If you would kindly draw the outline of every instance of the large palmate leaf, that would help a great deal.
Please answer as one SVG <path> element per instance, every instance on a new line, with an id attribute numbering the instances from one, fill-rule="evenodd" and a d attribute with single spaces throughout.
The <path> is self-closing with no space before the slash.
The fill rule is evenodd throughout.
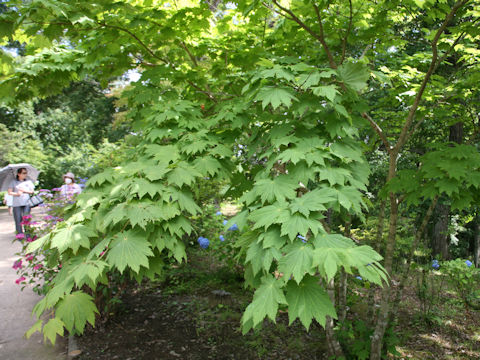
<path id="1" fill-rule="evenodd" d="M 290 324 L 298 317 L 303 324 L 308 330 L 313 318 L 314 319 L 323 326 L 325 326 L 327 315 L 333 318 L 337 317 L 335 309 L 326 292 L 319 284 L 319 279 L 313 276 L 306 275 L 299 284 L 293 281 L 289 281 L 286 288 L 286 298 L 288 305 L 289 322 Z"/>
<path id="2" fill-rule="evenodd" d="M 262 88 L 254 100 L 261 100 L 263 109 L 265 109 L 270 103 L 274 109 L 278 108 L 281 104 L 287 107 L 290 107 L 292 103 L 292 100 L 299 100 L 293 95 L 293 91 L 287 88 L 281 88 L 274 87 L 270 88 Z"/>
<path id="3" fill-rule="evenodd" d="M 312 270 L 312 247 L 307 243 L 300 242 L 299 240 L 294 243 L 289 245 L 281 250 L 286 253 L 279 261 L 278 266 L 278 270 L 288 278 L 293 277 L 293 280 L 300 284 L 305 274 Z"/>
<path id="4" fill-rule="evenodd" d="M 142 232 L 130 230 L 118 233 L 112 236 L 112 241 L 108 251 L 107 262 L 112 266 L 118 269 L 122 274 L 127 266 L 133 270 L 133 271 L 138 273 L 140 266 L 148 267 L 148 256 L 154 256 L 149 243 Z"/>
<path id="5" fill-rule="evenodd" d="M 75 329 L 82 332 L 87 322 L 93 326 L 95 321 L 95 314 L 98 313 L 91 296 L 81 291 L 77 291 L 65 296 L 58 304 L 56 308 L 55 316 L 61 320 L 69 332 L 71 332 Z"/>
<path id="6" fill-rule="evenodd" d="M 275 321 L 279 305 L 287 303 L 281 287 L 281 282 L 272 276 L 267 276 L 262 279 L 262 284 L 255 292 L 252 303 L 248 306 L 242 318 L 243 326 L 243 332 L 245 333 L 253 327 L 255 327 L 266 317 L 270 318 L 274 323 Z"/>
<path id="7" fill-rule="evenodd" d="M 87 248 L 90 246 L 89 237 L 95 236 L 95 232 L 89 227 L 81 224 L 72 224 L 68 223 L 64 228 L 55 233 L 51 239 L 51 247 L 57 248 L 59 252 L 63 252 L 68 249 L 71 249 L 75 254 L 81 246 Z"/>

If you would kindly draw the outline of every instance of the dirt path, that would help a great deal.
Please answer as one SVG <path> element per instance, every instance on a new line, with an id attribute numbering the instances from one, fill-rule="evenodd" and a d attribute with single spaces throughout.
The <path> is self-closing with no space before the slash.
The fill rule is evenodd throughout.
<path id="1" fill-rule="evenodd" d="M 19 243 L 11 243 L 14 236 L 14 226 L 13 219 L 3 207 L 0 211 L 0 360 L 62 360 L 66 358 L 65 351 L 65 342 L 61 338 L 55 347 L 43 344 L 43 338 L 41 334 L 36 333 L 28 340 L 24 338 L 24 333 L 36 322 L 31 316 L 31 311 L 33 307 L 41 298 L 28 287 L 22 291 L 19 285 L 15 284 L 15 280 L 18 276 L 12 266 L 17 257 L 15 253 L 21 249 Z"/>

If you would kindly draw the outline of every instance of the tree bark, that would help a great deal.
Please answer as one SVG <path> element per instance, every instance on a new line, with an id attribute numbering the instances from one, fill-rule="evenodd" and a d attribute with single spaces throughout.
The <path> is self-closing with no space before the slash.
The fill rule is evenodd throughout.
<path id="1" fill-rule="evenodd" d="M 480 267 L 480 211 L 478 210 L 477 209 L 476 216 L 475 226 L 474 245 L 474 261 L 476 268 Z"/>
<path id="2" fill-rule="evenodd" d="M 449 222 L 450 206 L 448 205 L 439 203 L 436 207 L 436 216 L 437 218 L 434 227 L 432 237 L 432 254 L 436 256 L 440 256 L 444 260 L 448 259 L 449 255 L 448 244 L 448 230 Z"/>
<path id="3" fill-rule="evenodd" d="M 432 247 L 433 255 L 437 255 L 444 259 L 449 259 L 448 238 L 448 228 L 450 220 L 450 206 L 445 204 L 439 203 L 436 208 L 437 221 L 435 222 L 432 239 Z M 463 122 L 458 122 L 449 127 L 449 141 L 459 144 L 463 143 Z"/>
<path id="4" fill-rule="evenodd" d="M 338 322 L 343 323 L 346 317 L 347 311 L 347 296 L 348 276 L 343 267 L 340 273 L 338 300 L 338 305 L 339 311 L 338 318 Z M 350 238 L 351 232 L 351 218 L 345 223 L 345 229 L 344 233 L 345 237 Z"/>
<path id="5" fill-rule="evenodd" d="M 388 325 L 389 316 L 390 294 L 391 292 L 389 286 L 385 286 L 381 291 L 381 301 L 375 329 L 372 338 L 370 352 L 370 360 L 380 360 L 382 351 L 384 334 Z M 396 242 L 396 238 L 398 214 L 398 197 L 393 193 L 389 193 L 390 203 L 389 232 L 385 250 L 384 267 L 388 274 L 392 274 L 394 251 Z M 398 154 L 395 150 L 390 153 L 389 166 L 388 181 L 395 177 L 397 169 L 396 170 Z"/>
<path id="6" fill-rule="evenodd" d="M 343 351 L 334 331 L 335 324 L 334 319 L 327 315 L 326 319 L 326 323 L 325 328 L 327 344 L 328 348 L 329 356 L 336 359 L 344 357 Z M 333 279 L 328 282 L 327 289 L 328 294 L 332 303 L 335 307 L 335 287 Z"/>

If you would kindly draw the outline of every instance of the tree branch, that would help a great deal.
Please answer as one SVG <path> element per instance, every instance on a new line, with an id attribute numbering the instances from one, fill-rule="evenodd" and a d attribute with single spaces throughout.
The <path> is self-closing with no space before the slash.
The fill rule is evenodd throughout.
<path id="1" fill-rule="evenodd" d="M 330 50 L 327 45 L 325 40 L 322 19 L 318 6 L 315 4 L 313 4 L 318 20 L 319 24 L 319 29 L 320 31 L 318 40 L 320 41 L 327 55 L 329 62 L 330 66 L 334 69 L 338 68 L 337 67 L 337 66 Z"/>
<path id="2" fill-rule="evenodd" d="M 410 109 L 405 123 L 400 134 L 398 141 L 395 146 L 394 150 L 397 154 L 405 143 L 407 139 L 408 133 L 421 99 L 425 90 L 426 86 L 430 79 L 435 69 L 438 58 L 438 54 L 437 45 L 438 41 L 445 30 L 447 26 L 454 16 L 458 9 L 468 2 L 468 0 L 463 0 L 456 2 L 440 27 L 437 31 L 434 38 L 432 42 L 432 59 L 428 70 L 425 76 L 417 93 L 413 104 Z"/>
<path id="3" fill-rule="evenodd" d="M 286 8 L 279 4 L 277 0 L 272 0 L 273 4 L 283 12 L 282 15 L 287 18 L 293 21 L 294 21 L 316 39 L 322 43 L 323 46 L 324 42 L 323 36 L 317 33 L 308 26 L 301 20 L 290 10 Z M 285 13 L 289 15 L 290 16 L 286 16 Z M 321 22 L 320 25 L 321 27 Z"/>
<path id="4" fill-rule="evenodd" d="M 96 22 L 100 25 L 107 28 L 118 29 L 116 30 L 122 31 L 126 33 L 132 37 L 134 39 L 153 57 L 167 64 L 169 63 L 169 61 L 157 55 L 139 38 L 133 33 L 129 30 L 116 25 L 112 25 L 104 23 L 98 22 Z"/>
<path id="5" fill-rule="evenodd" d="M 198 63 L 196 59 L 189 50 L 184 41 L 180 40 L 179 42 L 180 46 L 181 47 L 186 51 L 188 55 L 195 67 L 198 67 Z"/>
<path id="6" fill-rule="evenodd" d="M 386 148 L 388 153 L 390 153 L 392 149 L 392 148 L 385 134 L 378 124 L 366 113 L 362 113 L 362 117 L 369 121 L 370 125 L 373 129 L 378 135 L 382 141 Z"/>
<path id="7" fill-rule="evenodd" d="M 352 0 L 349 0 L 349 7 L 350 11 L 349 18 L 349 24 L 345 35 L 342 42 L 342 56 L 340 62 L 341 65 L 345 59 L 346 51 L 347 40 L 352 27 L 353 19 L 353 9 Z"/>

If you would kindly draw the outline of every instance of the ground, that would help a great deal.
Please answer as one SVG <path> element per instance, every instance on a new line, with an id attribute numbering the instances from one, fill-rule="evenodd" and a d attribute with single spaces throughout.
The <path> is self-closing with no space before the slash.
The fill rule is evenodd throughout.
<path id="1" fill-rule="evenodd" d="M 241 278 L 225 269 L 218 268 L 213 270 L 205 265 L 208 259 L 199 253 L 190 255 L 188 264 L 172 267 L 163 281 L 156 283 L 146 282 L 140 286 L 132 284 L 121 298 L 121 302 L 115 314 L 88 331 L 78 342 L 83 352 L 80 359 L 186 359 L 190 360 L 215 359 L 327 359 L 324 331 L 317 325 L 312 325 L 308 333 L 297 321 L 289 327 L 287 314 L 282 311 L 275 324 L 265 321 L 262 331 L 242 336 L 239 327 L 241 315 L 252 294 L 243 289 Z M 465 311 L 455 297 L 446 293 L 434 311 L 438 316 L 425 320 L 419 312 L 421 306 L 413 285 L 405 291 L 400 310 L 399 322 L 392 332 L 391 338 L 396 341 L 398 354 L 388 358 L 428 360 L 480 359 L 480 317 L 478 311 Z M 353 322 L 366 317 L 363 307 L 352 307 L 348 319 Z M 361 283 L 351 297 L 366 296 L 368 291 Z M 352 348 L 362 342 L 358 335 L 345 332 L 345 337 L 351 336 Z M 358 359 L 362 357 L 352 355 L 351 359 Z"/>
<path id="2" fill-rule="evenodd" d="M 18 277 L 11 265 L 19 258 L 14 254 L 22 249 L 19 243 L 13 241 L 15 237 L 13 219 L 6 208 L 0 208 L 0 360 L 55 360 L 64 359 L 66 351 L 65 341 L 59 340 L 56 347 L 43 344 L 43 338 L 38 332 L 28 340 L 24 338 L 24 334 L 35 322 L 31 315 L 32 308 L 41 298 L 27 286 L 22 292 L 21 287 L 14 282 Z"/>

